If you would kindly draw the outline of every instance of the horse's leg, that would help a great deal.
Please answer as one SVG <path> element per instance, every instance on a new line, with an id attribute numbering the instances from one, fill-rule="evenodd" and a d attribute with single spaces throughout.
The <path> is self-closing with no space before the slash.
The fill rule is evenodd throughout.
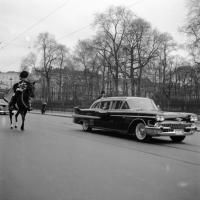
<path id="1" fill-rule="evenodd" d="M 24 113 L 22 111 L 21 115 L 22 119 L 21 129 L 23 132 L 24 128 Z"/>
<path id="2" fill-rule="evenodd" d="M 13 127 L 17 128 L 18 116 L 20 112 L 19 109 L 15 115 L 15 126 Z"/>
<path id="3" fill-rule="evenodd" d="M 24 128 L 24 124 L 25 118 L 27 111 L 25 111 L 21 113 L 22 118 L 22 122 L 21 129 L 23 132 Z"/>
<path id="4" fill-rule="evenodd" d="M 9 109 L 9 113 L 10 121 L 10 128 L 13 129 L 12 118 L 12 116 L 13 114 L 11 109 Z"/>

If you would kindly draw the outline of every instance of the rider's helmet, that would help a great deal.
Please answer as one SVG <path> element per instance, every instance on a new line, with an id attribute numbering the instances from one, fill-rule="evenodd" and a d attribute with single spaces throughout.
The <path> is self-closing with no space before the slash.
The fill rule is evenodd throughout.
<path id="1" fill-rule="evenodd" d="M 22 71 L 19 76 L 21 78 L 27 78 L 29 74 L 27 71 Z"/>

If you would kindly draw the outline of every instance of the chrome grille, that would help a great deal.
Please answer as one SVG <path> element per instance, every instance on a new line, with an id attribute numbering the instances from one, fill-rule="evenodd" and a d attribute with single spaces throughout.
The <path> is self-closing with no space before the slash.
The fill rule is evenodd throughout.
<path id="1" fill-rule="evenodd" d="M 164 124 L 160 124 L 164 127 L 170 127 L 172 129 L 185 129 L 186 127 L 190 127 L 193 125 L 190 123 L 162 123 Z"/>

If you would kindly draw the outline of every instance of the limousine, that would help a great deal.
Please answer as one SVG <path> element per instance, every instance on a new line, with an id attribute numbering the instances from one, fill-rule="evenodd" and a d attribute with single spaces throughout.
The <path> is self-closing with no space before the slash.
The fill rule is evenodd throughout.
<path id="1" fill-rule="evenodd" d="M 149 98 L 137 97 L 108 97 L 96 100 L 88 109 L 81 109 L 77 107 L 74 108 L 73 117 L 73 121 L 74 123 L 82 125 L 83 131 L 90 131 L 93 129 L 99 129 L 116 131 L 128 134 L 134 135 L 138 141 L 144 141 L 148 140 L 153 137 L 166 136 L 170 137 L 174 142 L 180 142 L 184 140 L 186 136 L 194 134 L 197 129 L 196 123 L 198 119 L 196 114 L 192 113 L 174 112 L 167 112 L 163 111 L 155 104 L 153 100 Z"/>

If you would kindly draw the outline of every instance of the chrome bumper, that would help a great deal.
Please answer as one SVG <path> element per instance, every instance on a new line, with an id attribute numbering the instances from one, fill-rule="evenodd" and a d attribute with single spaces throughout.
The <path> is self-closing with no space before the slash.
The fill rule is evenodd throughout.
<path id="1" fill-rule="evenodd" d="M 172 131 L 170 131 L 170 129 L 166 127 L 152 127 L 146 126 L 145 129 L 147 135 L 154 136 L 183 136 L 190 135 L 194 134 L 197 130 L 197 127 L 195 126 L 190 127 L 186 127 L 184 131 L 184 129 L 175 129 Z"/>

